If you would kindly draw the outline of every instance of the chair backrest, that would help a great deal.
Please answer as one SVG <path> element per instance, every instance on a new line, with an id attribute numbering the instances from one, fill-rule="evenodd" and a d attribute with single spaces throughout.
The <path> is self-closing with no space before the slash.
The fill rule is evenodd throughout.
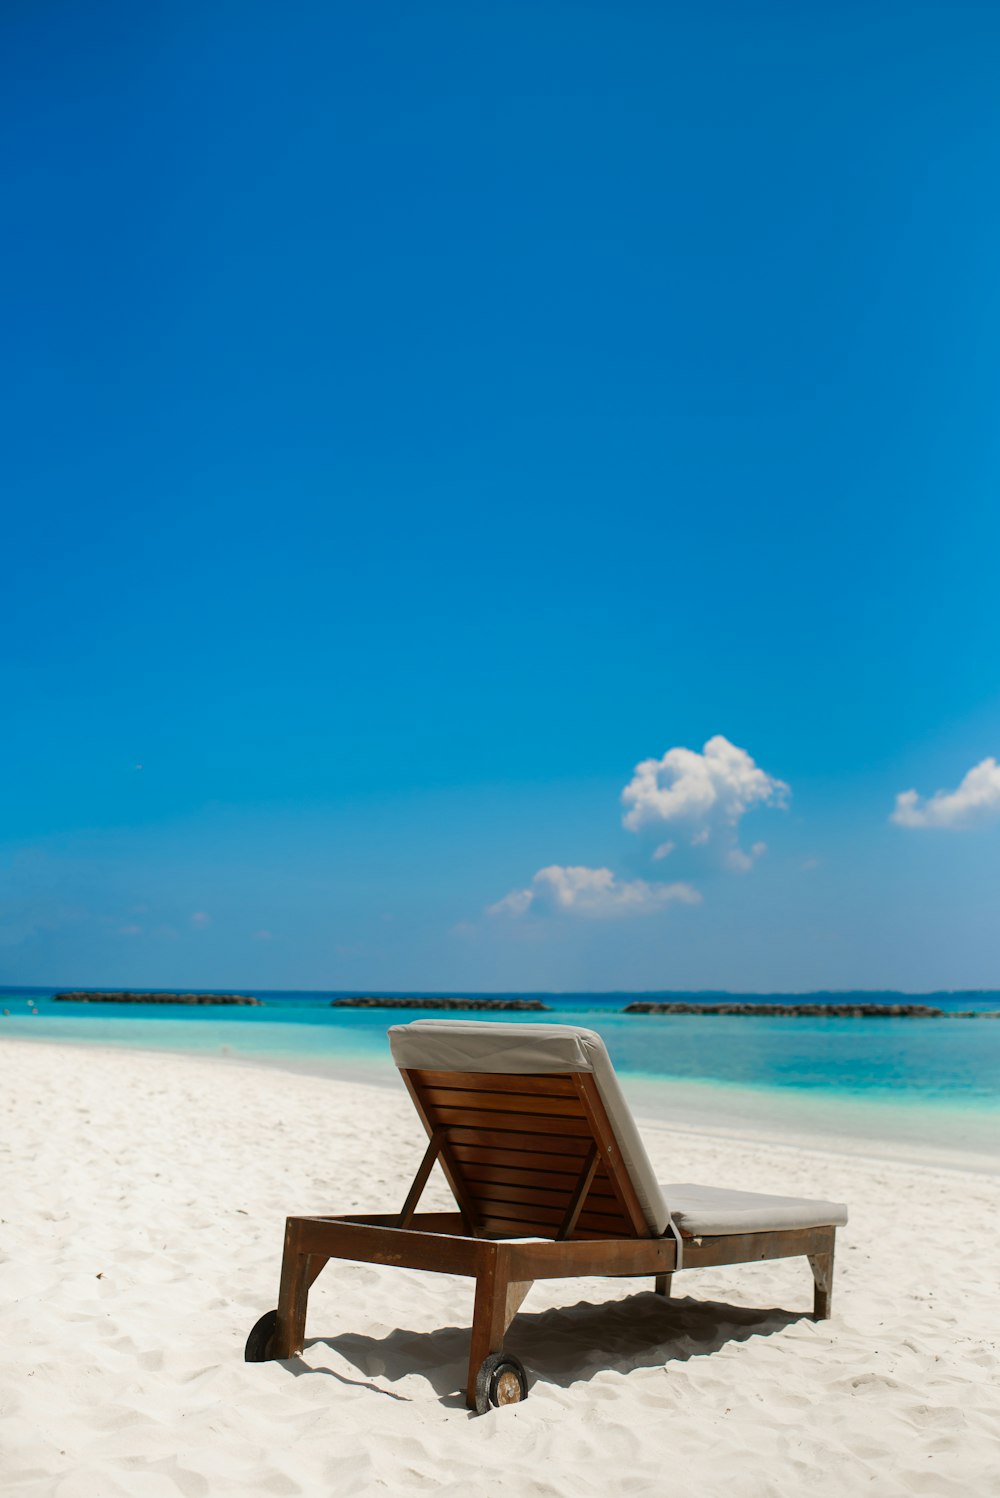
<path id="1" fill-rule="evenodd" d="M 572 1026 L 499 1022 L 424 1020 L 393 1027 L 388 1031 L 392 1053 L 429 1135 L 440 1145 L 440 1160 L 460 1208 L 475 1230 L 497 1237 L 577 1238 L 659 1236 L 669 1227 L 669 1212 L 600 1035 Z"/>

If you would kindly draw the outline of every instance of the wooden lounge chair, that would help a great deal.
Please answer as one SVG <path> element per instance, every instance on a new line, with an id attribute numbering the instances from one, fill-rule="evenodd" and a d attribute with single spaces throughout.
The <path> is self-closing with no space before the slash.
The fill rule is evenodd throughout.
<path id="1" fill-rule="evenodd" d="M 593 1031 L 560 1025 L 426 1020 L 390 1028 L 391 1051 L 430 1139 L 401 1211 L 371 1215 L 288 1217 L 277 1307 L 259 1320 L 246 1343 L 246 1360 L 289 1359 L 303 1350 L 308 1290 L 330 1258 L 398 1266 L 472 1277 L 476 1285 L 466 1397 L 476 1411 L 526 1398 L 528 1383 L 522 1364 L 503 1350 L 504 1334 L 534 1280 L 581 1276 L 651 1276 L 658 1294 L 669 1296 L 674 1271 L 804 1255 L 813 1269 L 815 1319 L 829 1317 L 836 1228 L 848 1220 L 844 1205 L 691 1185 L 659 1185 L 601 1039 Z M 417 1212 L 419 1200 L 435 1162 L 440 1165 L 454 1195 L 457 1212 Z"/>

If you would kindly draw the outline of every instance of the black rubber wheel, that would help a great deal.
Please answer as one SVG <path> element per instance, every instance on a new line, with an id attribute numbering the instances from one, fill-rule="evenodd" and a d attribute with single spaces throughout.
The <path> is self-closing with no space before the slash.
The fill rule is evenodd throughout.
<path id="1" fill-rule="evenodd" d="M 521 1402 L 528 1397 L 528 1379 L 524 1367 L 516 1357 L 507 1353 L 495 1353 L 488 1356 L 481 1365 L 476 1380 L 476 1409 L 478 1414 L 485 1414 L 491 1407 L 499 1407 Z"/>
<path id="2" fill-rule="evenodd" d="M 264 1314 L 253 1327 L 246 1341 L 245 1362 L 260 1362 L 270 1360 L 270 1342 L 277 1325 L 277 1310 L 275 1309 Z"/>

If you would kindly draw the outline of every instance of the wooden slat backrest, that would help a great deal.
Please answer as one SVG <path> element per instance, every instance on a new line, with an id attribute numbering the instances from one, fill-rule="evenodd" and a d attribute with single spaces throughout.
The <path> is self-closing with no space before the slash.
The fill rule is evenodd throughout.
<path id="1" fill-rule="evenodd" d="M 428 1135 L 441 1141 L 439 1160 L 470 1230 L 485 1236 L 558 1238 L 568 1229 L 571 1238 L 649 1237 L 649 1229 L 625 1168 L 600 1094 L 590 1073 L 520 1075 L 400 1069 Z M 578 1213 L 574 1199 L 582 1180 L 586 1186 Z M 591 1158 L 595 1145 L 598 1152 L 596 1169 Z"/>

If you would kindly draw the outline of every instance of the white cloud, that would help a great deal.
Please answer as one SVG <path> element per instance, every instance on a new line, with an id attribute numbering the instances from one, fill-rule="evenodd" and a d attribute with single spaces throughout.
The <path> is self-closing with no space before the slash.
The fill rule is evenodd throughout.
<path id="1" fill-rule="evenodd" d="M 789 785 L 760 768 L 746 750 L 734 745 L 720 734 L 708 740 L 701 753 L 681 747 L 670 748 L 661 758 L 639 762 L 621 796 L 626 809 L 622 824 L 632 832 L 660 831 L 667 825 L 684 829 L 691 848 L 717 844 L 722 863 L 735 871 L 748 872 L 765 845 L 756 845 L 749 855 L 737 846 L 740 819 L 755 806 L 785 807 L 790 792 Z M 662 844 L 654 851 L 653 858 L 662 857 Z"/>
<path id="2" fill-rule="evenodd" d="M 568 913 L 588 918 L 604 918 L 651 913 L 673 903 L 700 903 L 700 893 L 688 884 L 679 882 L 667 884 L 639 880 L 626 881 L 618 880 L 610 869 L 552 865 L 537 871 L 529 888 L 513 891 L 487 910 L 490 915 L 522 916 L 530 910 L 539 914 Z"/>
<path id="3" fill-rule="evenodd" d="M 621 797 L 628 810 L 623 820 L 628 830 L 639 831 L 647 826 L 676 821 L 698 823 L 715 814 L 734 825 L 754 804 L 784 805 L 789 791 L 788 785 L 763 771 L 746 751 L 732 744 L 720 734 L 706 742 L 702 753 L 679 747 L 668 750 L 660 760 L 650 759 L 639 763 Z"/>
<path id="4" fill-rule="evenodd" d="M 737 844 L 740 819 L 756 805 L 785 806 L 790 787 L 758 766 L 747 752 L 718 735 L 709 740 L 701 753 L 675 746 L 661 758 L 639 762 L 622 794 L 624 827 L 636 833 L 660 832 L 661 838 L 650 842 L 650 858 L 656 863 L 676 854 L 681 863 L 712 864 L 740 873 L 748 873 L 766 850 L 766 843 L 755 842 L 748 853 Z M 689 883 L 621 879 L 609 868 L 552 865 L 538 870 L 529 886 L 513 890 L 488 908 L 488 915 L 516 917 L 558 913 L 597 918 L 651 913 L 673 903 L 699 904 L 702 895 Z M 661 839 L 665 825 L 679 836 Z M 691 856 L 687 848 L 709 850 Z"/>
<path id="5" fill-rule="evenodd" d="M 202 911 L 196 911 L 191 914 L 191 924 L 196 928 L 202 929 L 206 927 L 210 924 L 210 918 L 208 914 Z"/>
<path id="6" fill-rule="evenodd" d="M 988 757 L 968 771 L 957 788 L 951 791 L 938 790 L 931 798 L 923 799 L 912 789 L 899 794 L 890 820 L 904 827 L 959 829 L 978 825 L 1000 813 L 1000 765 L 994 757 Z"/>

